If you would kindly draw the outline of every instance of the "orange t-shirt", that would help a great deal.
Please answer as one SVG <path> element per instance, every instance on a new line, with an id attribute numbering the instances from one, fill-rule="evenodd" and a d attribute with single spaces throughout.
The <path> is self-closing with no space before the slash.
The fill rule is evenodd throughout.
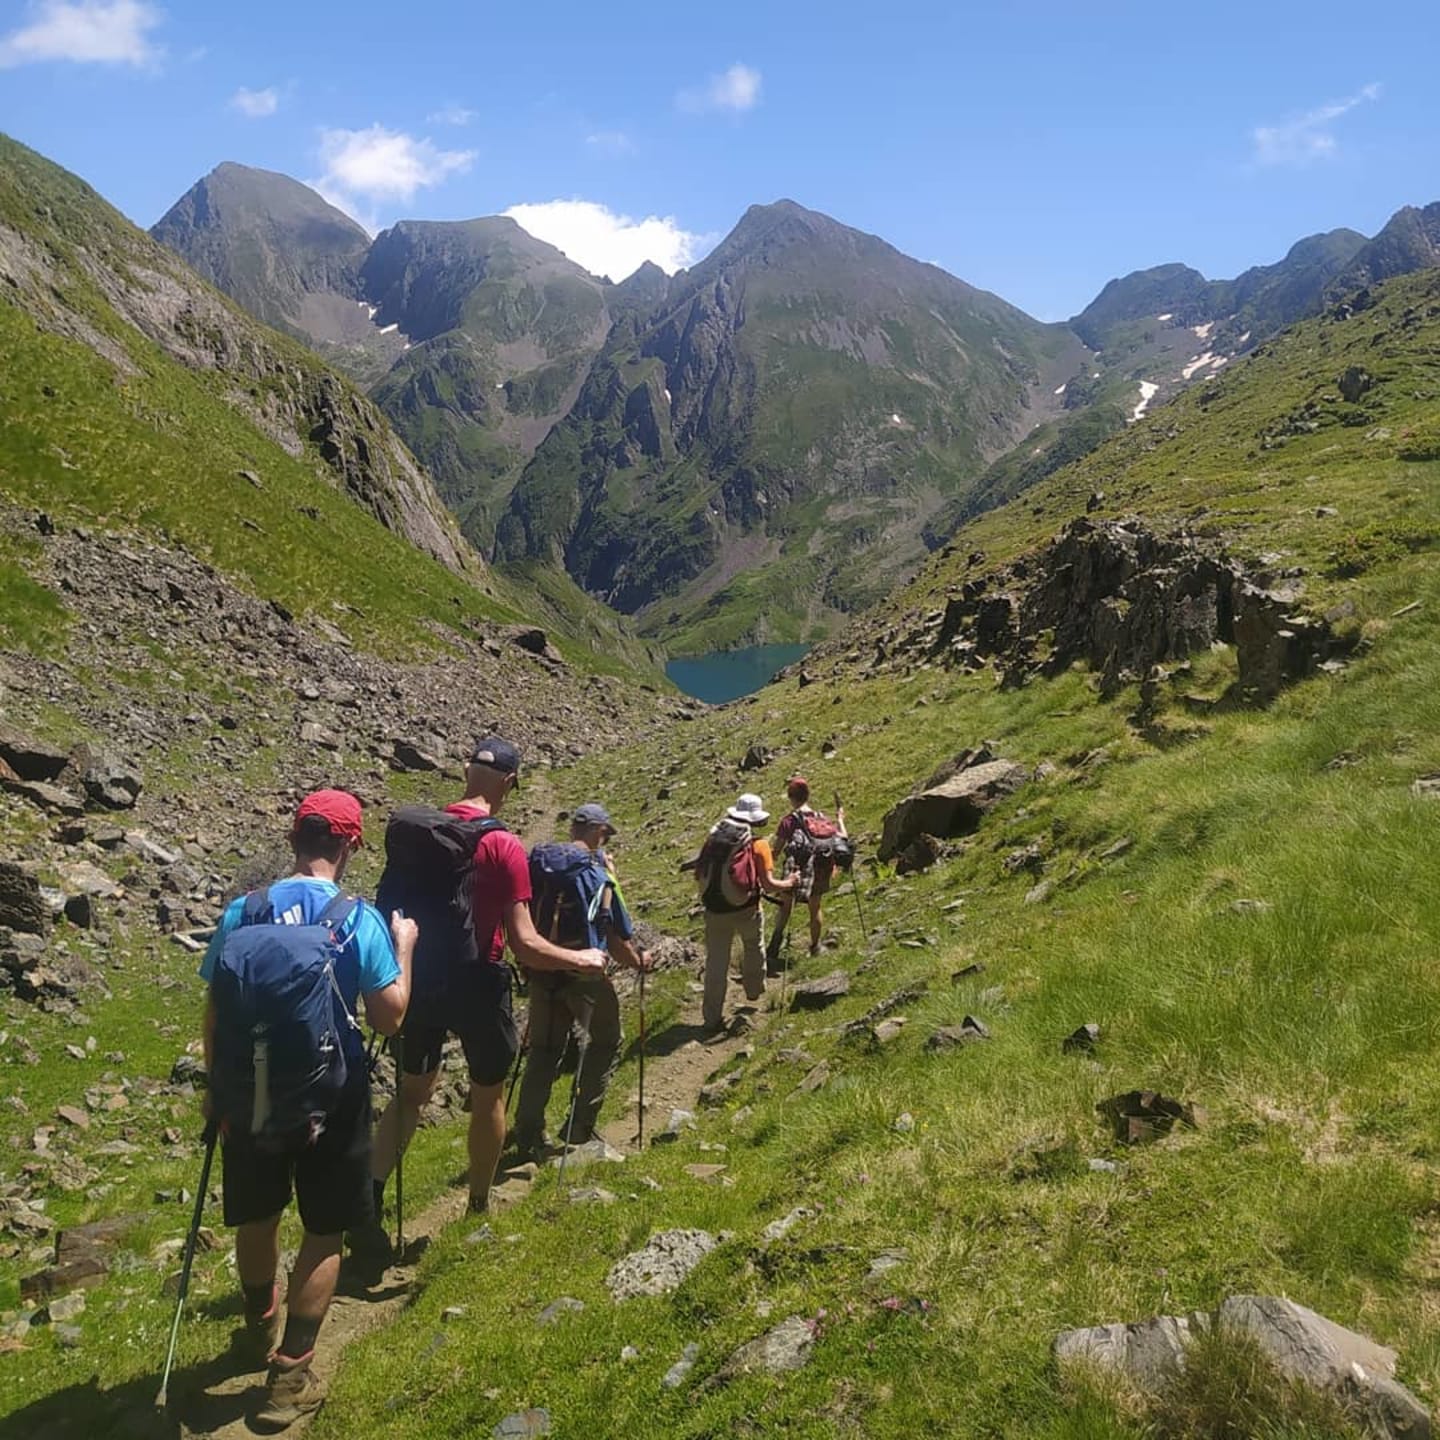
<path id="1" fill-rule="evenodd" d="M 773 877 L 774 865 L 774 858 L 769 840 L 755 839 L 753 843 L 754 854 L 761 869 L 767 878 Z"/>

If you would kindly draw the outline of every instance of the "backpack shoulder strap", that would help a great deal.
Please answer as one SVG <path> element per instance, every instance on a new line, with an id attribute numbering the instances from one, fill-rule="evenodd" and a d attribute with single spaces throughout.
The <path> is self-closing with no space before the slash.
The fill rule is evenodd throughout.
<path id="1" fill-rule="evenodd" d="M 268 888 L 261 888 L 248 893 L 245 897 L 240 916 L 239 923 L 241 927 L 270 923 L 273 919 L 273 907 L 271 903 Z"/>
<path id="2" fill-rule="evenodd" d="M 341 892 L 332 898 L 317 917 L 315 923 L 329 926 L 338 944 L 344 944 L 351 938 L 357 928 L 362 910 L 362 902 L 356 897 L 348 896 Z"/>

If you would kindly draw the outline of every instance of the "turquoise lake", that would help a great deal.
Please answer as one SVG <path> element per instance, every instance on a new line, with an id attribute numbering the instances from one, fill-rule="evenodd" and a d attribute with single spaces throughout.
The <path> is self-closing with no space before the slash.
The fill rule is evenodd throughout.
<path id="1" fill-rule="evenodd" d="M 703 701 L 716 704 L 740 698 L 762 688 L 778 670 L 802 658 L 810 647 L 803 644 L 768 644 L 712 653 L 707 655 L 673 660 L 666 665 L 666 675 L 682 691 Z"/>

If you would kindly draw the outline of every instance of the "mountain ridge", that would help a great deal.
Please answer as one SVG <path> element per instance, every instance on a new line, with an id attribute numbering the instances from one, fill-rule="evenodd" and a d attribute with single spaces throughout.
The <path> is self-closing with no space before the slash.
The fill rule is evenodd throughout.
<path id="1" fill-rule="evenodd" d="M 791 198 L 749 206 L 709 255 L 670 276 L 648 262 L 616 285 L 593 275 L 504 216 L 462 221 L 400 221 L 373 239 L 356 277 L 353 322 L 369 328 L 351 366 L 431 473 L 468 537 L 503 564 L 551 564 L 658 637 L 685 650 L 757 640 L 814 638 L 869 601 L 966 518 L 1012 495 L 1351 288 L 1440 258 L 1440 206 L 1400 211 L 1374 240 L 1344 228 L 1301 238 L 1280 259 L 1216 281 L 1177 261 L 1116 277 L 1071 321 L 1047 327 L 995 296 Z"/>

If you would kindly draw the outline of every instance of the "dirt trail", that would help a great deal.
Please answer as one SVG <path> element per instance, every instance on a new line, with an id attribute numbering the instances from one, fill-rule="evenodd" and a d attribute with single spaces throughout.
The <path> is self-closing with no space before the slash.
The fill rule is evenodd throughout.
<path id="1" fill-rule="evenodd" d="M 339 1365 L 341 1355 L 355 1340 L 393 1323 L 414 1293 L 419 1260 L 428 1244 L 443 1227 L 462 1218 L 465 1210 L 465 1191 L 454 1189 L 406 1221 L 406 1262 L 389 1269 L 379 1287 L 365 1292 L 355 1288 L 346 1271 L 317 1345 L 315 1370 L 328 1384 Z M 646 1069 L 647 1140 L 667 1122 L 671 1108 L 695 1109 L 701 1087 L 746 1043 L 746 1034 L 728 1034 L 707 1043 L 700 1043 L 700 996 L 688 995 L 680 1015 L 662 1036 L 650 1037 L 657 1048 L 648 1055 Z M 265 1373 L 263 1369 L 232 1375 L 195 1392 L 174 1392 L 172 1407 L 182 1437 L 211 1437 L 215 1440 L 247 1440 L 256 1434 L 247 1421 L 262 1403 Z M 521 1201 L 532 1187 L 532 1167 L 501 1171 L 492 1192 L 492 1206 L 498 1210 Z M 628 1096 L 624 1112 L 601 1128 L 608 1143 L 631 1154 L 635 1148 L 638 1108 L 635 1095 Z M 309 1422 L 303 1420 L 284 1432 L 287 1436 L 301 1435 Z"/>

